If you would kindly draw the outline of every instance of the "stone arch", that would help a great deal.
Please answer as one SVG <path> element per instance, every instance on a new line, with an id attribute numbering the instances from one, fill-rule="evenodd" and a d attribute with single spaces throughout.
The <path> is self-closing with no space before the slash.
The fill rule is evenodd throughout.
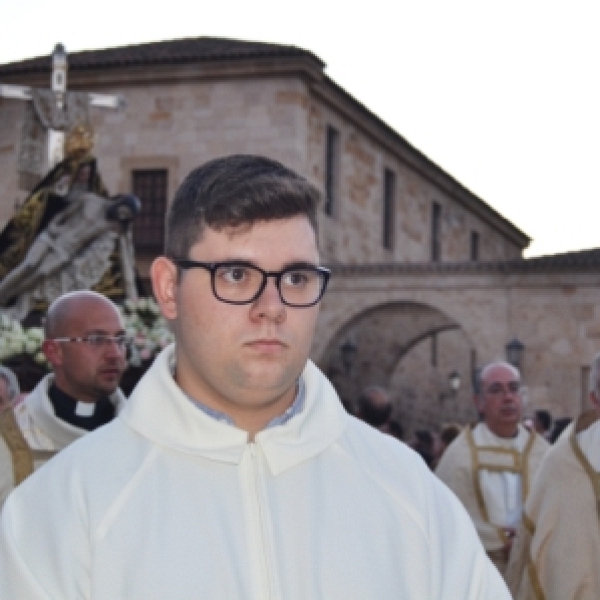
<path id="1" fill-rule="evenodd" d="M 377 384 L 389 389 L 393 397 L 395 418 L 401 421 L 408 436 L 417 428 L 436 429 L 443 422 L 453 420 L 471 420 L 474 416 L 471 404 L 470 384 L 474 346 L 468 334 L 457 321 L 438 308 L 422 302 L 406 301 L 388 301 L 368 308 L 350 316 L 330 338 L 322 355 L 321 364 L 346 404 L 354 408 L 361 391 L 366 385 Z M 447 374 L 454 369 L 460 373 L 463 389 L 457 393 L 450 392 Z M 345 343 L 355 348 L 351 361 L 344 361 L 341 349 Z M 439 365 L 433 365 L 434 343 L 440 346 Z M 414 377 L 415 372 L 423 374 L 423 380 Z"/>

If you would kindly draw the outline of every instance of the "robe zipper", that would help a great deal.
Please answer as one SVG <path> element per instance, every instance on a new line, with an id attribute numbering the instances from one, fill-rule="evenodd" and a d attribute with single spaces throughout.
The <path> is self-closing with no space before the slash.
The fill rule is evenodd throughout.
<path id="1" fill-rule="evenodd" d="M 261 485 L 259 459 L 255 442 L 250 442 L 249 447 L 252 469 L 252 482 L 253 488 L 252 493 L 255 505 L 255 512 L 258 525 L 258 538 L 259 562 L 261 570 L 261 575 L 260 579 L 261 587 L 260 600 L 273 598 L 272 590 L 271 571 L 269 548 L 266 531 L 264 509 L 262 504 L 260 491 Z"/>

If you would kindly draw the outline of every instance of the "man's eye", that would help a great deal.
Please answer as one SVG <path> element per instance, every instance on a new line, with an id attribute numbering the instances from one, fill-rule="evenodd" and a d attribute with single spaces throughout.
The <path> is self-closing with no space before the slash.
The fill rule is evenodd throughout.
<path id="1" fill-rule="evenodd" d="M 87 337 L 87 342 L 93 346 L 97 346 L 102 344 L 104 339 L 104 336 L 96 335 L 91 335 Z"/>
<path id="2" fill-rule="evenodd" d="M 308 283 L 310 276 L 309 272 L 303 271 L 290 271 L 285 274 L 284 281 L 285 285 L 295 286 L 295 287 L 304 285 Z"/>
<path id="3" fill-rule="evenodd" d="M 233 266 L 231 267 L 225 267 L 221 270 L 220 275 L 226 282 L 231 283 L 239 283 L 243 282 L 248 278 L 249 274 L 248 269 L 244 267 L 238 266 Z"/>

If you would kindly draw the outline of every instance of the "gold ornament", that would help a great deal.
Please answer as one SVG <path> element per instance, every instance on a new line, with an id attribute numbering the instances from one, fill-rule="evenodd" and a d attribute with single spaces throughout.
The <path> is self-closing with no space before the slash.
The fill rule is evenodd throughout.
<path id="1" fill-rule="evenodd" d="M 76 158 L 89 153 L 93 147 L 94 143 L 94 137 L 93 130 L 88 125 L 77 125 L 70 131 L 66 137 L 65 144 L 65 158 Z"/>

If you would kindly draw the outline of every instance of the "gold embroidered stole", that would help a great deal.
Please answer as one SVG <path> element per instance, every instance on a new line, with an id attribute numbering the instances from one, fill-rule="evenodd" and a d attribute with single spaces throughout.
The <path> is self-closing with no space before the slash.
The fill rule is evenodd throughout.
<path id="1" fill-rule="evenodd" d="M 582 466 L 591 483 L 594 493 L 596 501 L 596 508 L 599 521 L 600 523 L 600 473 L 596 472 L 583 452 L 576 437 L 577 434 L 585 429 L 598 419 L 598 415 L 594 411 L 590 411 L 583 414 L 579 417 L 571 433 L 569 441 L 576 458 Z"/>
<path id="2" fill-rule="evenodd" d="M 489 517 L 480 482 L 479 472 L 484 470 L 496 472 L 511 472 L 521 476 L 521 487 L 523 504 L 529 491 L 530 479 L 528 459 L 535 440 L 535 435 L 530 433 L 528 441 L 522 453 L 513 448 L 504 448 L 493 446 L 476 446 L 470 425 L 466 429 L 466 436 L 471 456 L 473 484 L 479 508 L 484 521 L 490 524 Z"/>
<path id="3" fill-rule="evenodd" d="M 0 434 L 6 443 L 12 458 L 14 485 L 16 487 L 34 471 L 34 457 L 16 421 L 12 407 L 0 412 Z"/>

